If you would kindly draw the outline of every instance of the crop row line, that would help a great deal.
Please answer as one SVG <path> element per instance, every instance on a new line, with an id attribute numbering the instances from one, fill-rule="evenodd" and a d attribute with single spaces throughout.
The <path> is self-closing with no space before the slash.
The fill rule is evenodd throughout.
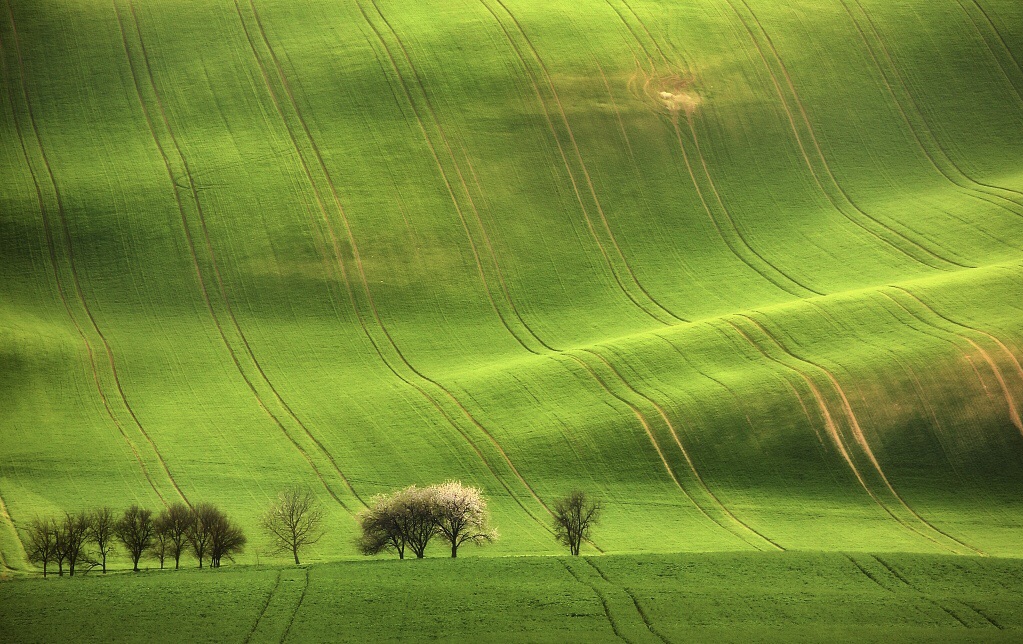
<path id="1" fill-rule="evenodd" d="M 146 442 L 177 495 L 183 500 L 188 501 L 174 478 L 162 454 L 130 404 L 120 381 L 113 349 L 101 329 L 86 299 L 76 265 L 71 233 L 60 188 L 45 148 L 29 94 L 15 16 L 9 0 L 5 0 L 18 67 L 20 92 L 43 171 L 37 171 L 25 139 L 13 92 L 7 93 L 18 134 L 21 151 L 30 170 L 42 219 L 48 250 L 48 257 L 55 284 L 65 311 L 86 349 L 95 386 L 105 411 L 132 452 L 146 480 L 162 503 L 168 503 L 154 480 L 138 447 L 127 431 L 115 412 L 103 383 L 93 344 L 88 334 L 94 332 L 102 346 L 119 400 L 131 418 L 134 425 Z M 79 321 L 66 290 L 60 267 L 65 261 L 70 273 L 72 290 L 76 301 L 88 320 L 89 333 Z M 55 199 L 61 236 L 57 242 L 39 175 L 45 175 L 48 189 Z M 4 78 L 8 80 L 9 72 L 4 55 Z M 62 252 L 58 255 L 58 246 Z"/>

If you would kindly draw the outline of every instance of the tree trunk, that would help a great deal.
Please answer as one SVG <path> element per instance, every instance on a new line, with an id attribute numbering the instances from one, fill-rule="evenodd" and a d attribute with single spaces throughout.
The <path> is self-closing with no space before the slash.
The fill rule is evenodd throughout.
<path id="1" fill-rule="evenodd" d="M 103 553 L 102 554 L 102 571 L 104 575 L 107 572 L 106 567 L 106 560 L 107 556 L 105 552 Z"/>
<path id="2" fill-rule="evenodd" d="M 403 550 L 399 550 L 399 559 L 402 560 L 404 559 L 404 550 L 402 549 Z"/>
<path id="3" fill-rule="evenodd" d="M 180 552 L 175 554 L 175 570 L 179 569 Z"/>
<path id="4" fill-rule="evenodd" d="M 454 542 L 452 542 L 451 551 L 451 555 L 452 559 L 457 557 L 457 553 L 458 545 Z"/>
<path id="5" fill-rule="evenodd" d="M 47 564 L 48 562 L 44 560 L 43 563 L 43 568 L 44 578 L 48 577 L 47 576 Z"/>
<path id="6" fill-rule="evenodd" d="M 297 547 L 293 551 L 295 565 L 300 565 L 300 564 Z"/>

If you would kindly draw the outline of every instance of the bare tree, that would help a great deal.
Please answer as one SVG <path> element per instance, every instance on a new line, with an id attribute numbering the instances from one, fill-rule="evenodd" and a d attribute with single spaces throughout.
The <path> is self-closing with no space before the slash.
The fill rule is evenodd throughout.
<path id="1" fill-rule="evenodd" d="M 233 560 L 233 555 L 242 552 L 247 540 L 241 528 L 234 523 L 222 512 L 218 509 L 210 524 L 210 540 L 209 545 L 210 567 L 219 568 L 223 557 Z"/>
<path id="2" fill-rule="evenodd" d="M 486 501 L 479 488 L 463 486 L 460 481 L 450 481 L 437 486 L 432 486 L 432 502 L 434 506 L 434 520 L 439 533 L 451 544 L 451 557 L 455 558 L 460 545 L 467 542 L 479 545 L 493 542 L 498 536 L 496 531 L 489 526 L 489 514 Z"/>
<path id="3" fill-rule="evenodd" d="M 192 510 L 183 503 L 175 502 L 159 513 L 155 521 L 155 528 L 163 537 L 165 541 L 165 555 L 174 558 L 175 569 L 179 568 L 181 554 L 189 543 L 187 535 L 194 518 Z"/>
<path id="4" fill-rule="evenodd" d="M 44 579 L 47 575 L 48 564 L 56 559 L 57 551 L 57 537 L 58 527 L 52 519 L 42 519 L 36 518 L 31 522 L 26 530 L 25 546 L 30 562 L 42 564 Z"/>
<path id="5" fill-rule="evenodd" d="M 203 567 L 204 558 L 209 551 L 212 535 L 213 525 L 220 511 L 210 503 L 202 502 L 195 505 L 192 509 L 189 523 L 186 532 L 186 538 L 193 554 L 199 560 L 199 568 Z"/>
<path id="6" fill-rule="evenodd" d="M 138 563 L 144 553 L 151 547 L 154 534 L 152 511 L 134 504 L 127 509 L 116 525 L 115 532 L 118 539 L 125 547 L 132 561 L 134 571 L 139 571 Z"/>
<path id="7" fill-rule="evenodd" d="M 153 522 L 153 536 L 152 543 L 149 549 L 149 553 L 158 560 L 161 570 L 164 569 L 166 559 L 169 553 L 171 544 L 170 543 L 166 511 L 162 511 Z"/>
<path id="8" fill-rule="evenodd" d="M 323 511 L 314 495 L 307 490 L 291 489 L 281 493 L 262 518 L 262 527 L 271 537 L 273 552 L 289 552 L 293 554 L 295 564 L 299 566 L 299 550 L 305 546 L 315 544 L 323 535 L 321 528 L 323 517 Z"/>
<path id="9" fill-rule="evenodd" d="M 403 560 L 406 547 L 413 551 L 418 558 L 423 558 L 428 543 L 438 532 L 436 517 L 435 489 L 419 488 L 413 485 L 389 495 L 380 495 L 374 498 L 372 506 L 357 517 L 363 531 L 357 545 L 363 554 L 371 555 L 394 549 Z"/>
<path id="10" fill-rule="evenodd" d="M 108 507 L 102 507 L 92 512 L 90 537 L 92 542 L 96 544 L 101 561 L 102 572 L 107 573 L 107 557 L 114 549 L 116 520 L 113 511 Z"/>
<path id="11" fill-rule="evenodd" d="M 67 552 L 65 547 L 66 537 L 65 527 L 63 521 L 51 520 L 54 537 L 54 559 L 58 565 L 58 576 L 64 576 L 64 563 L 67 558 Z"/>
<path id="12" fill-rule="evenodd" d="M 62 527 L 63 537 L 61 541 L 64 556 L 67 560 L 69 576 L 74 576 L 79 559 L 83 556 L 85 546 L 91 533 L 92 520 L 90 513 L 80 512 L 76 514 L 65 513 Z"/>
<path id="13" fill-rule="evenodd" d="M 601 512 L 602 506 L 599 500 L 590 499 L 584 492 L 575 490 L 566 497 L 556 500 L 554 504 L 554 526 L 555 536 L 558 541 L 568 546 L 572 555 L 579 556 L 581 542 L 587 538 L 592 527 L 598 520 Z"/>
<path id="14" fill-rule="evenodd" d="M 413 485 L 396 492 L 392 498 L 391 505 L 399 529 L 403 535 L 408 548 L 412 550 L 418 558 L 423 558 L 428 544 L 438 531 L 436 520 L 436 508 L 434 491 L 428 488 L 419 488 Z"/>

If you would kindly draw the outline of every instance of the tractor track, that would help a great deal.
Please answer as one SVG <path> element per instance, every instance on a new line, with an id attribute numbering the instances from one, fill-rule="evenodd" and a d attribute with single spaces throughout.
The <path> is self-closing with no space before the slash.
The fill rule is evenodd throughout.
<path id="1" fill-rule="evenodd" d="M 5 0 L 12 31 L 14 48 L 17 57 L 19 70 L 19 81 L 30 123 L 41 159 L 56 201 L 62 236 L 60 244 L 65 251 L 76 299 L 85 313 L 93 332 L 99 337 L 121 402 L 131 417 L 136 427 L 147 443 L 171 485 L 179 497 L 187 503 L 187 499 L 174 478 L 162 454 L 130 405 L 120 381 L 112 348 L 101 330 L 85 297 L 75 262 L 70 229 L 65 212 L 63 199 L 43 143 L 25 80 L 25 70 L 13 8 L 9 0 Z M 51 267 L 58 292 L 69 318 L 86 347 L 94 382 L 105 410 L 134 455 L 148 483 L 162 503 L 167 504 L 164 496 L 156 484 L 135 442 L 130 437 L 111 406 L 109 398 L 103 386 L 92 342 L 74 312 L 61 279 L 57 249 L 53 227 L 48 214 L 38 176 L 32 165 L 17 114 L 12 93 L 7 93 L 18 132 L 21 148 L 32 176 L 43 222 Z M 6 80 L 8 69 L 4 59 L 4 75 Z"/>

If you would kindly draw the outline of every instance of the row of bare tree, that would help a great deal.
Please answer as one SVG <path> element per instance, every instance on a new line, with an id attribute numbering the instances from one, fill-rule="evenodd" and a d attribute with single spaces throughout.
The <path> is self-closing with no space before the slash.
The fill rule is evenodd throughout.
<path id="1" fill-rule="evenodd" d="M 86 571 L 100 565 L 105 574 L 108 557 L 120 544 L 138 572 L 140 559 L 147 555 L 159 561 L 161 570 L 172 559 L 176 570 L 184 553 L 189 552 L 197 559 L 200 569 L 208 556 L 211 567 L 220 567 L 222 559 L 241 553 L 247 541 L 242 529 L 211 503 L 184 504 L 175 502 L 158 513 L 134 504 L 117 517 L 109 507 L 31 522 L 25 531 L 25 543 L 30 561 L 42 565 L 44 578 L 51 563 L 56 563 L 61 577 L 66 566 L 70 577 L 84 565 Z M 428 545 L 435 536 L 450 545 L 451 558 L 457 557 L 459 547 L 467 543 L 479 545 L 495 542 L 499 533 L 491 526 L 487 502 L 480 489 L 451 481 L 422 488 L 413 485 L 389 494 L 375 496 L 372 505 L 357 516 L 361 532 L 357 541 L 358 550 L 368 556 L 390 551 L 404 559 L 406 548 L 422 559 Z M 317 542 L 323 535 L 324 512 L 313 493 L 298 488 L 283 491 L 263 515 L 261 526 L 270 539 L 273 552 L 289 552 L 298 566 L 300 550 Z M 578 490 L 552 503 L 553 536 L 576 556 L 600 514 L 601 504 Z"/>
<path id="2" fill-rule="evenodd" d="M 203 502 L 190 507 L 182 503 L 172 504 L 155 515 L 151 510 L 133 504 L 118 517 L 109 506 L 86 512 L 66 513 L 60 518 L 36 519 L 26 528 L 24 541 L 30 561 L 42 565 L 45 578 L 50 563 L 57 563 L 59 575 L 63 576 L 66 563 L 69 576 L 73 576 L 84 564 L 86 572 L 99 565 L 106 572 L 108 558 L 119 544 L 132 561 L 134 571 L 138 571 L 141 558 L 148 555 L 158 560 L 161 568 L 172 558 L 177 570 L 183 553 L 190 552 L 198 561 L 200 569 L 208 556 L 210 567 L 220 567 L 223 558 L 230 558 L 243 550 L 246 538 L 240 527 L 229 519 L 226 514 L 213 504 Z"/>

